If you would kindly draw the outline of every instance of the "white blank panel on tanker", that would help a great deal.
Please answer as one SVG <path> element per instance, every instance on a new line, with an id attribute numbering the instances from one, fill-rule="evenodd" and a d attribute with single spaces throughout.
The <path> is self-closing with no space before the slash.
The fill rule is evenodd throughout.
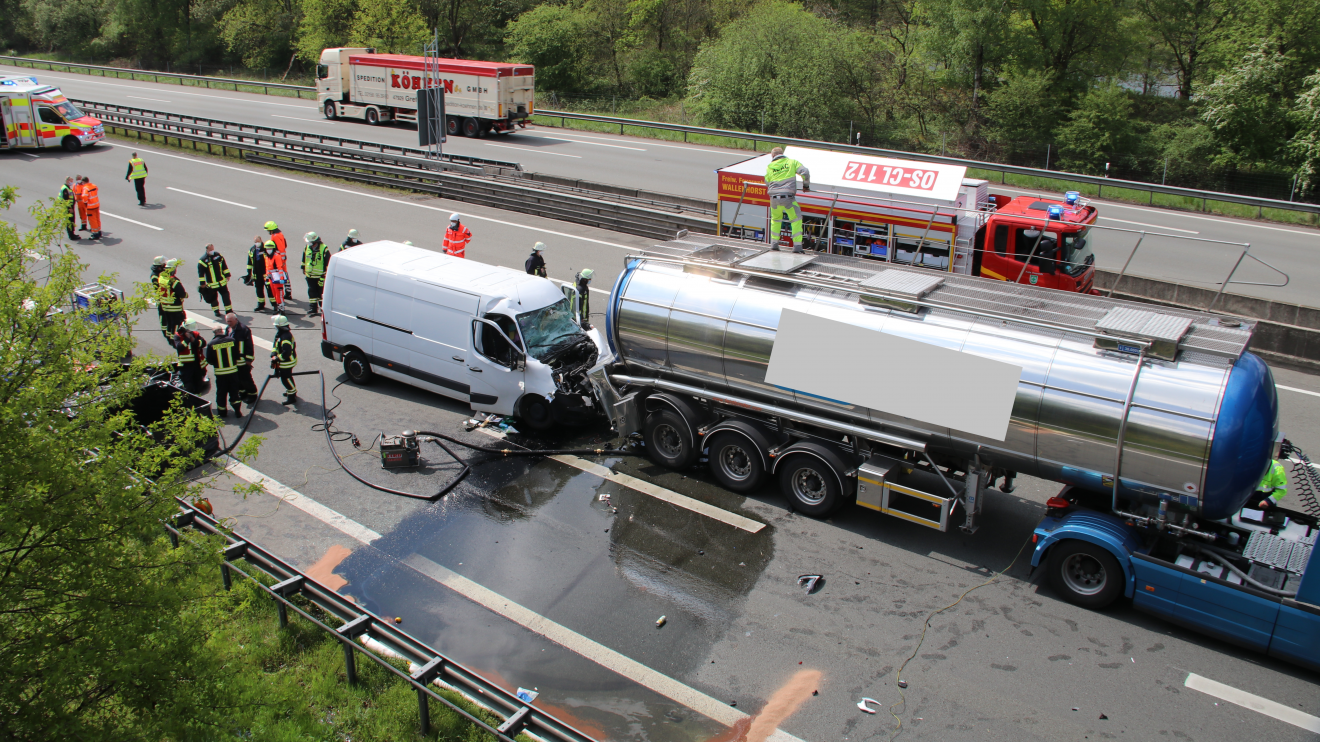
<path id="1" fill-rule="evenodd" d="M 766 382 L 777 386 L 995 440 L 1005 441 L 1021 373 L 1019 366 L 785 308 L 781 313 L 766 375 Z M 908 380 L 902 383 L 891 383 L 896 377 L 888 370 L 899 370 L 897 378 Z M 869 370 L 875 373 L 852 373 Z"/>

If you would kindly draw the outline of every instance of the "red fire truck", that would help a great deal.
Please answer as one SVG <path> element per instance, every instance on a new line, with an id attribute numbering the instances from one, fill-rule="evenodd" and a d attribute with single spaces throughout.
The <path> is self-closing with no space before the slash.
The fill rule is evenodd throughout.
<path id="1" fill-rule="evenodd" d="M 1093 292 L 1094 256 L 1087 242 L 1089 229 L 1097 217 L 1097 209 L 1072 191 L 1063 200 L 989 194 L 989 181 L 966 178 L 966 167 L 868 156 L 788 146 L 786 155 L 803 163 L 811 172 L 811 192 L 798 192 L 798 203 L 803 213 L 805 246 L 819 251 L 921 266 L 932 269 L 1079 292 Z M 792 243 L 787 229 L 771 224 L 764 177 L 770 155 L 763 155 L 718 170 L 720 234 L 764 241 L 775 230 L 784 246 Z"/>

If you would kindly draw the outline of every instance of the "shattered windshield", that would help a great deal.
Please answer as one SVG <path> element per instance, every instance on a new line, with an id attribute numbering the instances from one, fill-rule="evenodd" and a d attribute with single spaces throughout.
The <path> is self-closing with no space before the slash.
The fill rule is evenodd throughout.
<path id="1" fill-rule="evenodd" d="M 538 310 L 519 314 L 517 320 L 530 355 L 538 360 L 544 361 L 547 354 L 556 347 L 584 334 L 574 318 L 569 300 L 565 298 L 553 304 Z"/>

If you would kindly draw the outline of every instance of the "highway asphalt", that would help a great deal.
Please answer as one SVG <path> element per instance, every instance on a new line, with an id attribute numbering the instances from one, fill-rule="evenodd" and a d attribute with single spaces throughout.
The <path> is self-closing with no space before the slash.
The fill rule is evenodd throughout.
<path id="1" fill-rule="evenodd" d="M 386 616 L 399 616 L 416 636 L 511 687 L 536 687 L 549 707 L 602 737 L 635 740 L 733 739 L 723 728 L 735 713 L 755 713 L 800 671 L 820 671 L 815 691 L 780 727 L 799 739 L 889 739 L 895 721 L 885 709 L 872 717 L 856 707 L 864 696 L 888 706 L 901 702 L 894 674 L 909 654 L 903 738 L 957 740 L 1314 738 L 1294 725 L 1184 686 L 1192 673 L 1320 717 L 1316 675 L 1151 618 L 1122 605 L 1095 613 L 1061 602 L 1018 556 L 1057 484 L 1023 479 L 1013 495 L 992 491 L 977 534 L 941 533 L 854 507 L 822 522 L 791 514 L 773 488 L 745 498 L 715 488 L 704 469 L 675 474 L 634 458 L 604 461 L 617 472 L 716 507 L 716 518 L 550 459 L 498 460 L 462 451 L 476 466 L 470 478 L 436 505 L 366 489 L 339 470 L 315 424 L 321 422 L 320 385 L 315 376 L 300 378 L 297 409 L 263 400 L 249 432 L 265 439 L 251 467 L 302 495 L 298 506 L 269 497 L 236 498 L 218 481 L 214 495 L 221 515 L 236 518 L 239 532 L 307 567 L 346 581 L 341 590 Z M 531 217 L 238 164 L 230 160 L 138 147 L 151 166 L 147 207 L 139 208 L 122 174 L 129 149 L 115 145 L 76 153 L 3 154 L 3 183 L 20 187 L 23 200 L 4 218 L 29 227 L 28 205 L 53 194 L 66 174 L 87 173 L 101 186 L 106 240 L 75 245 L 92 275 L 112 273 L 123 289 L 146 277 L 152 255 L 180 256 L 190 312 L 209 318 L 195 291 L 195 258 L 213 241 L 239 275 L 245 249 L 267 218 L 281 223 L 295 252 L 308 229 L 337 244 L 347 228 L 358 228 L 365 240 L 394 239 L 437 250 L 449 211 L 461 211 L 475 234 L 468 258 L 519 267 L 532 241 L 548 242 L 551 276 L 567 280 L 581 267 L 595 267 L 606 290 L 626 254 L 648 240 Z M 319 324 L 301 315 L 306 302 L 294 301 L 290 315 L 299 341 L 300 370 L 322 370 L 333 391 L 337 429 L 355 433 L 365 447 L 379 431 L 436 430 L 479 444 L 491 440 L 460 428 L 471 411 L 447 399 L 389 381 L 355 387 L 319 351 Z M 1282 427 L 1304 449 L 1320 450 L 1320 377 L 1281 369 Z M 428 466 L 416 472 L 386 472 L 342 441 L 347 464 L 370 481 L 414 492 L 432 492 L 456 470 L 434 446 L 425 450 Z M 533 447 L 597 445 L 606 431 L 588 427 L 541 440 L 515 435 L 514 441 Z M 271 339 L 270 315 L 251 313 L 252 293 L 235 279 L 235 304 L 260 339 Z M 936 617 L 918 647 L 925 618 L 1003 569 L 1006 575 Z M 166 348 L 151 316 L 136 325 L 143 352 Z M 810 572 L 826 576 L 822 589 L 806 596 L 795 581 Z M 753 533 L 734 525 L 741 517 L 766 526 Z"/>
<path id="2" fill-rule="evenodd" d="M 1092 242 L 1099 268 L 1119 270 L 1127 260 L 1143 231 L 1147 233 L 1128 270 L 1136 275 L 1214 288 L 1228 276 L 1246 243 L 1251 245 L 1251 254 L 1282 270 L 1289 278 L 1287 287 L 1270 286 L 1284 280 L 1278 273 L 1248 257 L 1235 275 L 1230 292 L 1315 307 L 1320 305 L 1314 286 L 1320 283 L 1320 230 L 1098 200 L 1103 230 L 1092 230 Z M 751 151 L 537 126 L 511 134 L 480 139 L 450 138 L 446 152 L 518 162 L 530 171 L 709 199 L 715 199 L 715 169 L 752 157 Z M 85 75 L 0 66 L 0 72 L 33 75 L 59 86 L 71 97 L 359 140 L 416 146 L 416 128 L 410 125 L 370 126 L 360 121 L 327 121 L 314 101 L 173 85 L 99 78 Z M 992 191 L 1019 195 L 1027 191 L 992 184 Z"/>

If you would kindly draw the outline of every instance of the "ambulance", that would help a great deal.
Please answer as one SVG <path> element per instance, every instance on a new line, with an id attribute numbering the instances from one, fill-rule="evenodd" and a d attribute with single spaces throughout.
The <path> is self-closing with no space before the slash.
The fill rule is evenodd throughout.
<path id="1" fill-rule="evenodd" d="M 49 148 L 61 147 L 67 151 L 76 151 L 104 139 L 104 128 L 101 121 L 84 113 L 67 100 L 59 88 L 39 83 L 35 76 L 0 76 L 0 150 L 24 147 Z"/>

